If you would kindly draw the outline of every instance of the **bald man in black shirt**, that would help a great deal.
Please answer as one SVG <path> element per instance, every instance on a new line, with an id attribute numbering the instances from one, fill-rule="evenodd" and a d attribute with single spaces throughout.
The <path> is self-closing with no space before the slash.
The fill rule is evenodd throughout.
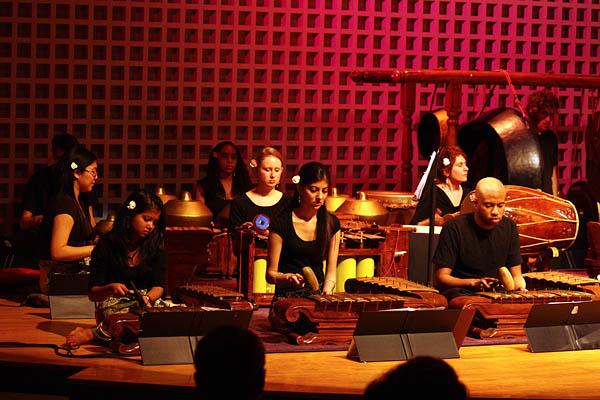
<path id="1" fill-rule="evenodd" d="M 436 268 L 435 275 L 435 284 L 449 300 L 455 297 L 474 294 L 498 285 L 499 268 L 504 266 L 508 268 L 515 282 L 515 290 L 525 290 L 525 282 L 521 273 L 521 260 L 517 227 L 513 221 L 504 217 L 506 191 L 502 183 L 494 178 L 484 178 L 477 184 L 474 204 L 475 212 L 461 215 L 444 225 L 433 260 Z"/>

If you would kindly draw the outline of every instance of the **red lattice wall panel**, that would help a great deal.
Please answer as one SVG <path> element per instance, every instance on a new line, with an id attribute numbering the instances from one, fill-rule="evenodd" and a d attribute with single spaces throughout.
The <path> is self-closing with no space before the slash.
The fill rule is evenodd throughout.
<path id="1" fill-rule="evenodd" d="M 336 185 L 348 194 L 361 188 L 399 190 L 401 133 L 400 87 L 391 85 L 355 85 L 347 77 L 355 69 L 506 69 L 510 71 L 598 74 L 600 9 L 599 0 L 571 2 L 524 1 L 287 0 L 41 1 L 0 1 L 0 205 L 0 218 L 7 232 L 15 221 L 27 177 L 38 167 L 49 162 L 49 142 L 55 132 L 71 132 L 100 156 L 102 175 L 96 189 L 102 204 L 95 214 L 106 215 L 135 187 L 164 185 L 171 193 L 189 190 L 202 175 L 210 148 L 223 139 L 239 143 L 246 156 L 268 143 L 280 149 L 287 161 L 283 189 L 290 189 L 290 179 L 302 163 L 315 159 L 331 165 Z M 575 133 L 580 109 L 585 117 L 590 113 L 591 94 L 573 90 L 560 90 L 561 145 L 561 185 L 584 177 L 581 167 L 583 148 Z M 417 88 L 416 122 L 423 111 L 443 104 L 443 89 L 423 84 Z M 480 110 L 483 101 L 474 88 L 464 88 L 462 123 Z M 507 87 L 497 87 L 490 106 L 514 105 Z M 423 167 L 415 146 L 413 176 L 414 185 Z M 523 97 L 534 89 L 522 86 L 517 92 Z"/>

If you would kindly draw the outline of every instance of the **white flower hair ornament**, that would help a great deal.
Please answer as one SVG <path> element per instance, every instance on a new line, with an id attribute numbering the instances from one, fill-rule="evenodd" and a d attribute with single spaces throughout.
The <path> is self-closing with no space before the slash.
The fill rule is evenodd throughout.
<path id="1" fill-rule="evenodd" d="M 296 175 L 292 177 L 292 183 L 297 184 L 301 183 L 300 182 L 300 176 L 298 175 Z"/>
<path id="2" fill-rule="evenodd" d="M 450 161 L 449 158 L 445 157 L 444 159 L 443 157 L 442 164 L 446 167 L 450 165 Z"/>
<path id="3" fill-rule="evenodd" d="M 134 210 L 136 206 L 136 205 L 135 201 L 132 200 L 128 203 L 127 208 L 130 210 Z"/>
<path id="4" fill-rule="evenodd" d="M 70 166 L 72 170 L 76 170 L 78 167 L 77 163 L 76 162 L 72 162 L 70 165 Z"/>
<path id="5" fill-rule="evenodd" d="M 254 168 L 258 167 L 258 163 L 257 163 L 256 159 L 251 159 L 249 163 L 249 166 L 252 168 Z"/>

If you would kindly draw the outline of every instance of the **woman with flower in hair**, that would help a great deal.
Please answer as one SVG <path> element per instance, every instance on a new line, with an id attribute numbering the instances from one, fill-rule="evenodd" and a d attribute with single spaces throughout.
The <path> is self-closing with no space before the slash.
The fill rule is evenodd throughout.
<path id="1" fill-rule="evenodd" d="M 323 164 L 316 162 L 309 162 L 301 167 L 298 174 L 292 181 L 297 184 L 291 206 L 272 222 L 268 242 L 268 263 L 266 276 L 267 282 L 277 285 L 273 302 L 282 297 L 296 297 L 312 293 L 303 271 L 304 267 L 310 267 L 319 284 L 319 293 L 332 294 L 336 283 L 336 269 L 340 238 L 340 223 L 337 217 L 327 211 L 325 203 L 331 184 L 330 174 Z M 323 260 L 326 260 L 326 273 L 323 272 Z"/>
<path id="2" fill-rule="evenodd" d="M 438 161 L 436 192 L 436 204 L 435 225 L 442 225 L 451 215 L 459 213 L 462 202 L 468 193 L 461 185 L 467 181 L 468 170 L 466 159 L 466 155 L 460 147 L 456 146 L 444 146 L 440 150 Z M 429 225 L 429 218 L 431 210 L 431 199 L 428 195 L 428 193 L 424 193 L 419 203 L 410 224 Z"/>
<path id="3" fill-rule="evenodd" d="M 242 157 L 240 150 L 230 141 L 225 141 L 218 144 L 211 150 L 206 170 L 206 177 L 198 181 L 194 189 L 195 199 L 204 202 L 213 214 L 213 221 L 218 224 L 224 221 L 219 221 L 220 217 L 227 221 L 229 213 L 229 206 L 232 200 L 252 188 L 252 183 L 246 166 Z"/>
<path id="4" fill-rule="evenodd" d="M 101 323 L 104 317 L 114 313 L 124 313 L 129 311 L 129 307 L 135 305 L 136 299 L 132 291 L 134 287 L 141 291 L 146 306 L 153 306 L 163 296 L 166 276 L 166 255 L 164 247 L 164 235 L 165 227 L 162 201 L 154 194 L 142 189 L 131 194 L 121 206 L 110 233 L 102 237 L 92 252 L 88 298 L 97 303 L 97 318 L 100 324 L 95 328 L 77 328 L 67 336 L 67 344 L 72 345 L 82 344 L 95 339 L 107 343 L 113 339 L 106 331 Z"/>
<path id="5" fill-rule="evenodd" d="M 48 293 L 51 274 L 59 272 L 79 272 L 85 267 L 94 247 L 95 235 L 93 228 L 95 224 L 92 211 L 92 206 L 87 195 L 91 192 L 98 176 L 97 171 L 98 167 L 97 158 L 93 153 L 82 146 L 76 146 L 62 158 L 56 168 L 56 179 L 57 193 L 43 219 L 41 229 L 43 241 L 40 250 L 40 287 L 43 293 Z"/>
<path id="6" fill-rule="evenodd" d="M 279 151 L 272 147 L 264 147 L 253 162 L 254 168 L 257 172 L 257 186 L 233 200 L 230 212 L 230 223 L 232 235 L 235 240 L 238 236 L 236 229 L 246 223 L 251 223 L 257 215 L 261 214 L 267 217 L 271 220 L 283 211 L 289 205 L 290 197 L 277 189 L 284 169 L 282 156 Z"/>

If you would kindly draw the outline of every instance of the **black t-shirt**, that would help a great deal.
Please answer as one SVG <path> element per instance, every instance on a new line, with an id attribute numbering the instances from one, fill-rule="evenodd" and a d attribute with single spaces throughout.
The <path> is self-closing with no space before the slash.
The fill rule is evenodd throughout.
<path id="1" fill-rule="evenodd" d="M 213 221 L 217 221 L 217 216 L 226 206 L 232 202 L 232 200 L 228 200 L 221 197 L 214 191 L 212 186 L 208 183 L 208 178 L 201 179 L 197 183 L 202 187 L 204 194 L 205 204 L 211 211 L 213 215 Z"/>
<path id="2" fill-rule="evenodd" d="M 89 205 L 86 198 L 80 195 L 81 208 L 73 197 L 69 195 L 63 194 L 58 196 L 55 200 L 49 207 L 47 212 L 44 216 L 41 229 L 43 240 L 41 251 L 40 258 L 45 259 L 50 259 L 50 245 L 52 234 L 52 229 L 55 216 L 62 214 L 68 214 L 73 218 L 74 224 L 69 235 L 67 243 L 68 246 L 78 247 L 88 245 L 92 243 L 95 237 L 90 221 L 89 210 Z"/>
<path id="3" fill-rule="evenodd" d="M 489 277 L 498 278 L 498 268 L 504 266 L 508 268 L 521 264 L 521 259 L 517 227 L 511 219 L 505 217 L 493 228 L 489 230 L 481 228 L 475 221 L 474 212 L 465 215 L 461 215 L 451 220 L 443 226 L 433 260 L 437 266 L 452 268 L 452 276 L 459 278 L 476 278 Z"/>
<path id="4" fill-rule="evenodd" d="M 157 286 L 164 287 L 166 278 L 166 254 L 164 249 L 153 257 L 145 264 L 132 267 L 126 265 L 122 265 L 115 256 L 115 249 L 109 235 L 102 237 L 92 252 L 90 267 L 89 289 L 95 286 L 103 286 L 112 283 L 121 283 L 132 289 L 130 282 L 133 282 L 138 289 L 150 289 Z"/>
<path id="5" fill-rule="evenodd" d="M 22 209 L 29 211 L 34 215 L 43 215 L 46 211 L 51 198 L 53 197 L 53 189 L 55 186 L 55 176 L 53 166 L 47 166 L 35 172 L 29 179 L 27 183 L 22 204 Z"/>
<path id="6" fill-rule="evenodd" d="M 558 165 L 558 140 L 554 132 L 547 130 L 542 132 L 538 136 L 538 138 L 540 145 L 543 158 L 542 183 L 541 190 L 552 195 L 552 178 L 554 167 Z"/>
<path id="7" fill-rule="evenodd" d="M 316 240 L 310 241 L 304 241 L 297 235 L 292 222 L 292 210 L 288 209 L 271 222 L 270 231 L 275 232 L 281 236 L 282 240 L 282 248 L 279 263 L 278 272 L 287 273 L 302 273 L 302 267 L 309 266 L 314 272 L 320 284 L 324 282 L 323 264 L 322 266 L 323 259 L 318 253 L 318 245 Z M 339 220 L 335 215 L 329 214 L 332 226 L 332 236 L 341 229 Z"/>
<path id="8" fill-rule="evenodd" d="M 272 221 L 286 209 L 290 203 L 291 199 L 288 195 L 284 193 L 279 201 L 274 205 L 267 207 L 256 205 L 245 193 L 232 201 L 230 212 L 230 226 L 232 235 L 234 238 L 238 236 L 235 228 L 246 222 L 252 222 L 255 216 L 262 214 L 268 217 Z"/>
<path id="9" fill-rule="evenodd" d="M 463 187 L 463 191 L 460 203 L 458 206 L 454 206 L 452 202 L 445 192 L 441 188 L 436 185 L 435 187 L 436 191 L 436 208 L 441 210 L 442 214 L 440 215 L 452 214 L 460 211 L 461 205 L 463 201 L 469 192 L 470 191 Z M 424 193 L 419 201 L 416 209 L 410 224 L 415 225 L 419 222 L 429 218 L 431 211 L 431 195 Z"/>

